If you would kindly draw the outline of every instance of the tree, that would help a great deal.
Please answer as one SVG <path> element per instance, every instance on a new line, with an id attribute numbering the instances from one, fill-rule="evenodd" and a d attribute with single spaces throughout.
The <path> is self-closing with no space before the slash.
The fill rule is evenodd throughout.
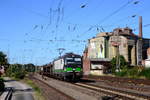
<path id="1" fill-rule="evenodd" d="M 1 50 L 0 53 L 0 65 L 3 66 L 1 65 L 5 66 L 9 64 L 8 63 L 7 57 Z"/>
<path id="2" fill-rule="evenodd" d="M 23 70 L 23 65 L 19 64 L 11 64 L 7 70 L 6 73 L 6 75 L 10 77 L 14 77 L 18 79 L 23 79 L 25 77 L 26 73 L 24 69 Z"/>
<path id="3" fill-rule="evenodd" d="M 127 63 L 124 57 L 125 56 L 120 55 L 119 57 L 120 63 L 120 69 L 122 69 L 126 67 L 127 67 Z M 113 57 L 112 61 L 111 59 L 112 72 L 114 73 L 116 70 L 116 63 L 117 57 Z"/>
<path id="4" fill-rule="evenodd" d="M 27 72 L 35 72 L 35 65 L 31 63 L 27 64 L 26 65 L 25 63 L 24 68 Z"/>
<path id="5" fill-rule="evenodd" d="M 5 87 L 4 81 L 3 78 L 0 78 L 0 92 L 4 91 Z"/>
<path id="6" fill-rule="evenodd" d="M 4 68 L 5 70 L 8 65 L 8 62 L 7 57 L 4 53 L 0 51 L 0 78 L 1 76 L 4 72 Z"/>

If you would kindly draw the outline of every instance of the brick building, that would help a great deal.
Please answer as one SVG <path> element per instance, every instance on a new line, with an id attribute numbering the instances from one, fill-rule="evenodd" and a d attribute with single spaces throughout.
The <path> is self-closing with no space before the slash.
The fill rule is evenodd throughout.
<path id="1" fill-rule="evenodd" d="M 103 32 L 96 35 L 96 37 L 89 39 L 87 48 L 85 50 L 83 56 L 83 70 L 85 75 L 92 74 L 97 75 L 101 75 L 104 73 L 108 72 L 109 67 L 111 67 L 110 64 L 110 60 L 114 57 L 118 55 L 116 54 L 123 55 L 125 59 L 129 64 L 133 66 L 140 65 L 142 64 L 142 61 L 148 58 L 147 55 L 147 50 L 150 46 L 150 39 L 144 38 L 142 36 L 142 19 L 140 16 L 139 25 L 139 35 L 135 35 L 131 29 L 127 27 L 125 28 L 117 28 L 112 31 L 114 32 Z"/>

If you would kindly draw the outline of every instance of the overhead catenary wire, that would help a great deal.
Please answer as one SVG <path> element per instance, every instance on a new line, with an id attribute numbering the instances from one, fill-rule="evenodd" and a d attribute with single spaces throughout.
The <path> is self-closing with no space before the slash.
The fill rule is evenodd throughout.
<path id="1" fill-rule="evenodd" d="M 150 24 L 145 24 L 144 23 L 143 28 L 148 27 L 150 26 Z M 137 27 L 133 29 L 135 31 L 140 28 L 138 27 Z"/>
<path id="2" fill-rule="evenodd" d="M 63 1 L 61 0 L 60 0 L 61 2 Z M 61 4 L 60 2 L 59 5 Z M 41 13 L 40 15 L 42 15 Z M 130 3 L 130 2 L 129 1 L 129 3 Z M 34 12 L 35 12 L 35 11 L 34 10 Z M 37 13 L 37 12 L 36 11 L 36 13 Z"/>
<path id="3" fill-rule="evenodd" d="M 92 25 L 91 26 L 87 24 L 85 24 L 85 27 L 87 27 L 87 32 L 90 32 L 91 30 L 97 30 L 97 31 L 105 31 L 105 27 L 103 28 L 103 26 L 99 25 L 98 26 Z M 72 30 L 72 31 L 70 31 L 70 34 L 71 32 L 73 33 L 72 31 L 74 31 L 77 30 L 77 28 L 80 28 L 80 29 L 83 28 L 80 26 L 81 25 L 80 23 L 76 23 L 74 24 L 72 23 L 72 24 L 70 24 L 70 30 Z M 63 40 L 60 40 L 58 38 L 55 39 L 53 38 L 48 41 L 51 41 L 55 43 L 57 43 L 57 42 L 67 42 Z M 34 29 L 40 29 L 40 25 L 38 25 L 39 27 L 36 28 Z M 55 29 L 51 29 L 53 32 L 55 31 L 56 32 L 56 30 Z M 36 42 L 41 40 L 34 41 L 34 40 L 32 42 Z M 59 20 L 56 21 L 61 22 L 60 18 Z M 87 7 L 87 5 L 84 7 L 83 8 L 86 8 Z M 50 16 L 48 16 L 48 19 L 50 19 Z M 62 17 L 63 15 L 62 15 L 63 13 L 61 13 Z M 63 23 L 68 24 L 64 22 Z M 79 43 L 79 42 L 76 42 L 76 43 Z M 62 7 L 61 9 L 63 9 Z M 44 29 L 45 29 L 45 26 Z M 66 28 L 67 29 L 67 27 Z M 84 5 L 84 4 L 83 4 Z M 62 11 L 63 12 L 63 11 Z M 36 15 L 36 14 L 35 14 Z M 39 15 L 38 15 L 39 16 Z M 57 15 L 58 16 L 58 15 Z M 42 16 L 41 16 L 42 17 Z M 43 17 L 44 18 L 44 17 Z M 63 18 L 62 18 L 63 19 Z M 52 21 L 52 20 L 51 21 Z M 42 29 L 42 28 L 41 28 Z M 54 30 L 54 31 L 53 30 Z M 56 36 L 57 37 L 57 36 Z M 43 40 L 44 40 L 44 39 Z M 66 40 L 66 39 L 65 39 Z M 71 40 L 70 40 L 71 41 Z M 73 41 L 74 41 L 74 40 Z M 72 43 L 72 42 L 71 43 Z"/>
<path id="4" fill-rule="evenodd" d="M 77 6 L 77 9 L 76 9 L 69 14 L 67 15 L 69 16 L 64 17 L 64 19 L 68 19 L 72 17 L 74 15 L 81 11 L 81 10 L 85 8 L 90 4 L 92 0 L 87 1 L 89 2 L 86 2 L 82 3 L 84 2 L 80 3 L 81 4 Z M 66 7 L 65 6 L 65 8 L 66 8 Z"/>
<path id="5" fill-rule="evenodd" d="M 42 14 L 39 13 L 38 14 L 43 15 L 43 16 L 40 17 L 46 16 Z M 71 24 L 70 22 L 69 24 Z M 77 26 L 77 24 L 75 24 Z M 58 26 L 57 24 L 56 26 Z M 46 18 L 48 18 L 46 17 Z M 35 12 L 35 11 L 34 11 Z M 36 12 L 37 13 L 37 12 Z M 45 18 L 45 17 L 44 17 Z"/>
<path id="6" fill-rule="evenodd" d="M 126 7 L 134 1 L 135 0 L 131 0 L 129 1 L 120 7 L 116 10 L 111 13 L 102 19 L 103 20 L 98 21 L 98 24 L 101 24 L 106 21 L 114 15 L 120 11 L 124 8 Z"/>
<path id="7" fill-rule="evenodd" d="M 131 0 L 129 1 L 125 4 L 110 14 L 100 21 L 100 24 L 99 25 L 101 24 L 130 4 L 133 3 L 133 4 L 138 4 L 139 3 L 139 1 L 134 1 L 134 0 Z M 99 30 L 100 32 L 104 32 L 105 31 L 104 28 L 102 26 L 100 26 L 101 28 L 97 27 L 97 33 Z M 136 15 L 132 15 L 131 17 L 133 18 L 136 17 Z M 85 31 L 84 33 L 87 33 L 88 31 Z M 100 29 L 102 29 L 100 30 Z M 101 31 L 101 30 L 103 30 Z M 113 24 L 114 25 L 114 24 Z M 95 26 L 96 26 L 96 25 Z"/>
<path id="8" fill-rule="evenodd" d="M 115 14 L 118 13 L 118 12 L 130 4 L 130 3 L 138 4 L 139 3 L 139 1 L 136 1 L 134 2 L 134 0 L 129 1 L 127 3 L 122 6 L 121 7 L 107 16 L 103 20 L 101 20 L 101 23 L 102 23 L 107 20 L 106 19 L 108 19 Z M 104 32 L 105 31 L 104 28 L 101 26 L 98 27 L 97 25 L 95 25 L 97 27 L 97 33 L 99 30 L 100 32 Z M 134 18 L 136 15 L 133 15 L 131 17 Z M 84 33 L 87 33 L 88 31 L 86 31 Z M 113 24 L 113 25 L 115 25 Z M 99 28 L 99 27 L 101 27 Z M 101 30 L 100 29 L 101 28 Z M 101 30 L 103 30 L 101 31 Z M 122 20 L 122 19 L 121 19 Z"/>

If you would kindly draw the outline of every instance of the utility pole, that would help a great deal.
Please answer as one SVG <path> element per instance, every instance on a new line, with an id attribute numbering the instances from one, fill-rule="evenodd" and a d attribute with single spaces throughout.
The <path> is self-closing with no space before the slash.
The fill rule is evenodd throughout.
<path id="1" fill-rule="evenodd" d="M 116 57 L 116 70 L 117 72 L 120 71 L 120 59 L 119 46 L 120 42 L 119 35 L 119 31 L 117 34 L 117 44 Z"/>
<path id="2" fill-rule="evenodd" d="M 112 38 L 112 42 L 111 40 L 112 46 L 115 46 L 113 47 L 117 49 L 115 49 L 116 55 L 116 63 L 115 70 L 116 72 L 120 71 L 120 55 L 119 48 L 120 42 L 119 31 L 115 32 Z"/>
<path id="3" fill-rule="evenodd" d="M 142 43 L 143 45 L 142 40 L 143 36 L 142 27 L 142 16 L 139 16 L 139 36 L 138 34 L 139 37 L 137 41 L 137 65 L 142 65 Z"/>
<path id="4" fill-rule="evenodd" d="M 8 44 L 8 52 L 7 50 L 8 54 L 8 61 L 10 64 L 10 44 Z"/>
<path id="5" fill-rule="evenodd" d="M 63 48 L 59 48 L 57 49 L 59 53 L 59 55 L 61 58 L 61 55 L 65 49 Z"/>

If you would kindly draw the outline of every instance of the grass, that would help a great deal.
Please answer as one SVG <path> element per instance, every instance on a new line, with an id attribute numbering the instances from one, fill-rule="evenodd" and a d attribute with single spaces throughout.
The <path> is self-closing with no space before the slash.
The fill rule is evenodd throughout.
<path id="1" fill-rule="evenodd" d="M 40 88 L 31 80 L 27 78 L 26 78 L 22 81 L 24 82 L 31 86 L 34 90 L 34 96 L 35 100 L 45 100 L 43 96 Z"/>

